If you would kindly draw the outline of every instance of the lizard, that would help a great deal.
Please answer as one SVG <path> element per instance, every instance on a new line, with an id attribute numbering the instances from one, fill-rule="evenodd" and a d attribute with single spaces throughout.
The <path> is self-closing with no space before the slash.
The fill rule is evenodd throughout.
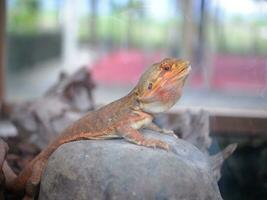
<path id="1" fill-rule="evenodd" d="M 171 58 L 166 58 L 161 61 L 152 65 L 143 73 L 135 87 L 125 96 L 94 111 L 90 111 L 83 117 L 64 130 L 62 134 L 42 151 L 22 170 L 18 176 L 11 173 L 7 163 L 4 163 L 3 168 L 4 173 L 9 175 L 6 179 L 6 186 L 9 191 L 18 192 L 24 194 L 24 199 L 32 199 L 36 196 L 43 172 L 50 156 L 57 148 L 63 144 L 79 140 L 96 140 L 114 138 L 123 138 L 128 141 L 135 144 L 147 147 L 169 150 L 170 148 L 168 144 L 160 140 L 151 138 L 146 138 L 138 129 L 145 128 L 150 129 L 161 133 L 176 136 L 173 131 L 160 128 L 152 121 L 155 115 L 166 111 L 172 107 L 181 97 L 184 85 L 191 69 L 190 62 L 181 59 Z"/>

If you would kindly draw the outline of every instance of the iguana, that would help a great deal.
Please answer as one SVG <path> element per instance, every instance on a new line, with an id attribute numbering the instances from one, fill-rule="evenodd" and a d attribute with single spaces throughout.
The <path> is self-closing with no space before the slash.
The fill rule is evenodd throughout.
<path id="1" fill-rule="evenodd" d="M 60 145 L 74 141 L 91 139 L 93 140 L 106 139 L 120 137 L 130 142 L 147 147 L 158 148 L 169 150 L 169 145 L 162 141 L 156 139 L 144 137 L 137 129 L 145 128 L 157 131 L 166 134 L 174 135 L 173 131 L 162 129 L 152 122 L 154 115 L 165 111 L 172 107 L 178 100 L 181 96 L 183 87 L 191 68 L 189 62 L 184 60 L 172 58 L 164 58 L 161 62 L 151 65 L 144 73 L 137 84 L 129 94 L 95 111 L 90 112 L 67 128 L 61 135 L 30 162 L 17 177 L 11 173 L 7 163 L 4 163 L 3 170 L 6 177 L 6 181 L 7 189 L 11 191 L 25 194 L 24 199 L 34 199 L 37 192 L 44 169 L 50 156 Z"/>

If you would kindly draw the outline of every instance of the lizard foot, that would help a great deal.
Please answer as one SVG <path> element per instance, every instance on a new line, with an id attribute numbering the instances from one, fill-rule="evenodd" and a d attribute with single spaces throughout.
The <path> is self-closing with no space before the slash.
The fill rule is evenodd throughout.
<path id="1" fill-rule="evenodd" d="M 175 137 L 177 140 L 178 138 L 178 137 L 174 132 L 173 130 L 166 129 L 162 129 L 161 133 L 162 133 Z"/>
<path id="2" fill-rule="evenodd" d="M 169 151 L 169 149 L 170 149 L 168 144 L 160 140 L 154 139 L 146 138 L 138 131 L 132 128 L 126 127 L 127 128 L 123 127 L 125 128 L 121 129 L 120 133 L 122 133 L 121 136 L 125 138 L 127 141 L 140 145 L 153 148 L 160 148 Z"/>
<path id="3" fill-rule="evenodd" d="M 170 148 L 168 144 L 160 140 L 152 139 L 146 139 L 142 141 L 141 144 L 142 145 L 147 147 L 158 148 L 159 148 L 169 151 Z"/>

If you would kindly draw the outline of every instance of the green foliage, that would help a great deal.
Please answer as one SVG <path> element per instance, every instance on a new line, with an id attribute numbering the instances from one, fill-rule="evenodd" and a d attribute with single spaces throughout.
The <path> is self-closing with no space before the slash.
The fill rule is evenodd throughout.
<path id="1" fill-rule="evenodd" d="M 267 22 L 265 22 L 257 23 L 259 22 L 252 23 L 241 21 L 238 24 L 235 20 L 235 23 L 228 23 L 224 25 L 223 31 L 224 39 L 220 38 L 216 41 L 219 52 L 231 53 L 236 54 L 255 54 L 266 55 L 267 49 L 267 38 L 262 36 L 260 33 L 260 30 L 264 30 L 267 31 L 267 26 L 263 24 Z"/>
<path id="2" fill-rule="evenodd" d="M 176 48 L 179 52 L 183 39 L 182 20 L 177 15 L 167 19 L 157 20 L 148 15 L 146 11 L 145 4 L 140 0 L 131 0 L 122 2 L 111 0 L 110 2 L 111 12 L 106 15 L 102 15 L 98 10 L 98 14 L 96 26 L 97 40 L 101 45 L 105 44 L 118 48 L 129 45 L 132 47 L 149 48 Z M 266 14 L 258 18 L 250 18 L 237 16 L 222 22 L 216 28 L 213 22 L 207 25 L 207 40 L 211 46 L 216 47 L 219 52 L 242 54 L 266 54 L 267 50 L 267 19 Z M 13 0 L 13 4 L 8 10 L 8 32 L 13 34 L 22 35 L 35 35 L 40 32 L 40 18 L 50 25 L 54 23 L 54 27 L 60 27 L 55 24 L 55 14 L 47 12 L 40 12 L 40 0 Z M 83 16 L 80 22 L 80 41 L 85 42 L 89 42 L 92 36 L 89 27 L 89 16 Z M 194 37 L 197 38 L 197 24 L 195 24 Z M 220 31 L 213 31 L 219 27 Z"/>
<path id="3" fill-rule="evenodd" d="M 38 63 L 49 59 L 58 58 L 61 54 L 62 47 L 61 42 L 61 37 L 60 33 L 44 33 L 46 34 L 26 35 L 10 34 L 8 38 L 8 42 L 7 51 L 8 57 L 7 61 L 8 65 L 8 70 L 20 70 L 31 67 Z"/>
<path id="4" fill-rule="evenodd" d="M 176 48 L 177 51 L 180 51 L 182 47 L 182 23 L 181 19 L 174 18 L 158 21 L 147 16 L 140 18 L 135 16 L 130 26 L 127 20 L 128 12 L 114 12 L 113 14 L 106 16 L 99 16 L 97 20 L 97 30 L 98 40 L 103 44 L 108 45 L 109 43 L 113 43 L 115 47 L 119 48 L 129 44 L 127 42 L 127 32 L 129 28 L 131 32 L 132 47 L 147 48 Z M 224 21 L 220 26 L 220 31 L 214 31 L 216 28 L 213 23 L 207 24 L 207 41 L 210 45 L 204 45 L 216 47 L 217 52 L 236 54 L 255 54 L 264 55 L 267 51 L 267 20 L 261 18 L 258 20 L 250 20 L 237 17 L 232 20 Z M 88 28 L 88 17 L 84 17 L 81 21 L 80 38 L 81 41 L 90 41 L 90 31 Z M 193 33 L 197 38 L 197 31 Z M 262 32 L 265 32 L 265 36 L 263 36 Z M 177 35 L 169 34 L 171 33 L 175 33 Z"/>
<path id="5" fill-rule="evenodd" d="M 178 27 L 175 23 L 181 24 L 177 20 L 161 21 L 160 22 L 153 19 L 145 18 L 134 18 L 133 22 L 130 26 L 127 22 L 127 18 L 125 17 L 125 13 L 118 13 L 108 16 L 99 16 L 97 23 L 97 33 L 99 41 L 105 43 L 113 42 L 118 47 L 122 46 L 127 45 L 127 32 L 130 27 L 134 47 L 149 48 L 161 48 L 165 47 L 167 42 L 168 33 L 174 26 Z M 88 28 L 88 18 L 84 17 L 81 21 L 80 28 L 80 42 L 86 42 L 90 41 L 90 31 Z"/>
<path id="6" fill-rule="evenodd" d="M 34 33 L 38 32 L 39 16 L 39 7 L 40 2 L 37 0 L 15 0 L 12 5 L 12 6 L 8 11 L 8 21 L 7 25 L 8 31 L 9 32 L 20 34 L 25 34 Z"/>

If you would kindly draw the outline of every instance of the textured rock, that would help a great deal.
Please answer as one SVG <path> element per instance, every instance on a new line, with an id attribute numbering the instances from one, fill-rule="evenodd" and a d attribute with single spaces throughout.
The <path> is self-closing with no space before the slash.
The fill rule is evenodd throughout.
<path id="1" fill-rule="evenodd" d="M 115 140 L 107 140 L 95 141 L 91 140 L 75 142 L 63 145 L 50 157 L 49 162 L 42 179 L 39 197 L 40 200 L 63 200 L 74 199 L 78 200 L 87 199 L 120 199 L 124 200 L 139 199 L 168 199 L 201 200 L 213 200 L 222 199 L 210 165 L 210 159 L 194 146 L 189 143 L 182 140 L 178 140 L 169 136 L 165 136 L 150 132 L 145 134 L 148 137 L 159 138 L 171 144 L 172 148 L 171 152 L 158 149 L 152 149 L 135 145 L 119 139 Z"/>
<path id="2" fill-rule="evenodd" d="M 3 103 L 0 107 L 0 117 L 2 116 L 13 124 L 16 131 L 21 140 L 33 143 L 40 149 L 44 148 L 60 134 L 70 124 L 85 115 L 87 111 L 95 109 L 92 93 L 95 85 L 87 68 L 82 67 L 74 73 L 69 75 L 62 73 L 61 74 L 58 81 L 46 91 L 43 96 L 32 101 L 17 103 Z M 2 127 L 0 127 L 0 134 Z"/>

